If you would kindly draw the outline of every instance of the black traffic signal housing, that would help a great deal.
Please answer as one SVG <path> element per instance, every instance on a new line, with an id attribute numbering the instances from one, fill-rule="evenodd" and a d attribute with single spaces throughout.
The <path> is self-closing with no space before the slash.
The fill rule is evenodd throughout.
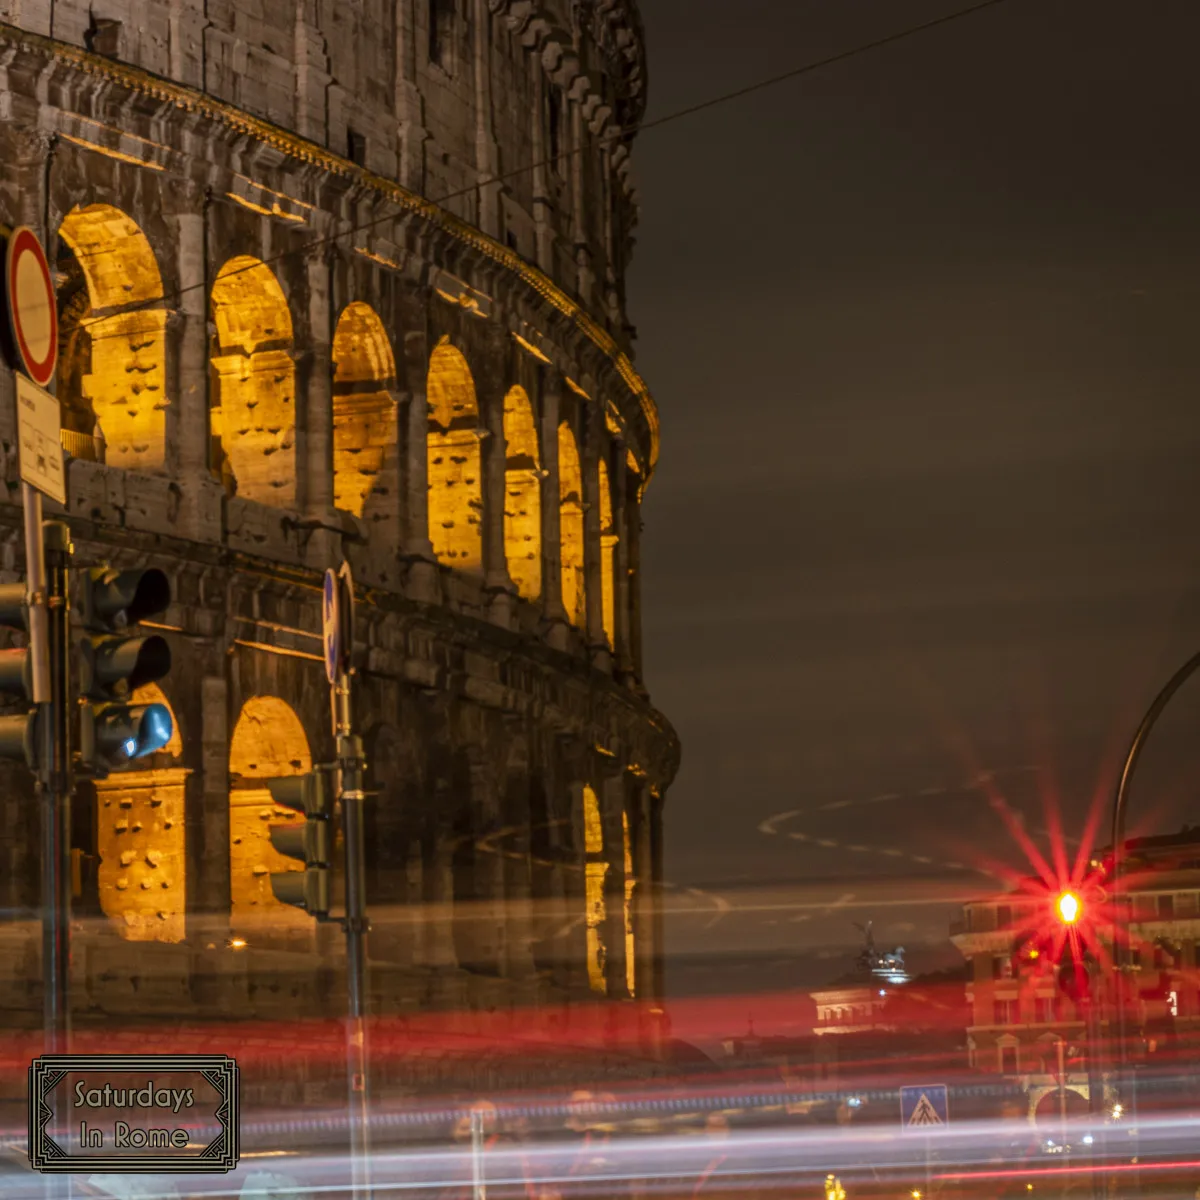
<path id="1" fill-rule="evenodd" d="M 130 630 L 143 620 L 165 613 L 171 602 L 171 588 L 166 574 L 157 568 L 120 571 L 102 565 L 80 571 L 80 610 L 84 633 L 79 642 L 79 676 L 80 720 L 79 755 L 81 770 L 99 779 L 167 746 L 173 732 L 170 710 L 163 704 L 134 705 L 130 702 L 136 688 L 162 680 L 171 670 L 171 651 L 161 635 Z"/>
<path id="2" fill-rule="evenodd" d="M 304 863 L 304 871 L 272 872 L 270 878 L 272 892 L 279 901 L 302 909 L 320 920 L 330 914 L 330 888 L 332 845 L 332 790 L 327 769 L 318 768 L 307 774 L 265 780 L 275 804 L 303 816 L 303 821 L 271 826 L 268 834 L 277 853 Z"/>
<path id="3" fill-rule="evenodd" d="M 31 769 L 37 768 L 37 738 L 39 715 L 33 704 L 31 651 L 26 647 L 0 650 L 0 694 L 23 702 L 26 711 L 0 716 L 0 757 L 20 761 Z M 0 584 L 0 626 L 28 633 L 27 588 L 24 582 Z"/>

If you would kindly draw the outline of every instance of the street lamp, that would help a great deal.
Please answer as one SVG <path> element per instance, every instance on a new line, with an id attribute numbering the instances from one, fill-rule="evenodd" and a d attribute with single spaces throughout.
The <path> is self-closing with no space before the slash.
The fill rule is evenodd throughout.
<path id="1" fill-rule="evenodd" d="M 1057 897 L 1056 908 L 1059 919 L 1064 925 L 1071 926 L 1077 922 L 1081 913 L 1082 905 L 1077 895 L 1070 891 L 1065 891 Z"/>

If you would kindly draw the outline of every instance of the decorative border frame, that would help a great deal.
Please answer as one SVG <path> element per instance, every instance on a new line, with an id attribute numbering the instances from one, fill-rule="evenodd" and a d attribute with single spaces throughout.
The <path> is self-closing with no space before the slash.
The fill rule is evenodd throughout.
<path id="1" fill-rule="evenodd" d="M 81 1173 L 102 1172 L 111 1174 L 226 1173 L 237 1168 L 240 1151 L 240 1078 L 236 1061 L 226 1055 L 45 1055 L 33 1060 L 29 1068 L 28 1115 L 30 1167 L 42 1173 Z M 46 1099 L 51 1091 L 69 1072 L 184 1072 L 200 1074 L 222 1097 L 214 1115 L 221 1128 L 217 1136 L 197 1153 L 174 1155 L 150 1154 L 124 1155 L 69 1155 L 46 1129 L 55 1114 Z"/>

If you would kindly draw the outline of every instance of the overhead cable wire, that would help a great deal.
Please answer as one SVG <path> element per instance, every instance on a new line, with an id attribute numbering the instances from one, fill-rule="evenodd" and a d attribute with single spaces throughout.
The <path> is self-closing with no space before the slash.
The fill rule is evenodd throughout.
<path id="1" fill-rule="evenodd" d="M 795 67 L 647 121 L 621 127 L 605 135 L 604 142 L 611 145 L 630 140 L 638 135 L 738 100 L 814 72 L 961 20 L 984 10 L 1000 6 L 1009 0 L 978 0 L 972 4 Z M 222 281 L 265 265 L 270 266 L 388 222 L 400 219 L 399 214 L 391 212 L 318 237 L 265 259 L 261 259 L 223 274 Z M 434 207 L 443 207 L 450 201 L 470 195 L 549 166 L 557 166 L 585 152 L 589 147 L 581 144 L 554 156 L 533 161 L 513 170 L 482 179 L 471 185 L 434 198 L 419 197 Z M 121 311 L 128 312 L 160 305 L 192 291 L 207 289 L 207 282 L 177 289 L 169 294 L 139 303 Z M 98 316 L 79 323 L 83 325 L 108 319 Z"/>

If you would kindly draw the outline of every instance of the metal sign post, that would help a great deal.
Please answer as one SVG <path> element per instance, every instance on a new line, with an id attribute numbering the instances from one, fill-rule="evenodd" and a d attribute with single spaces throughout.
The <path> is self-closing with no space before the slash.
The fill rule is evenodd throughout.
<path id="1" fill-rule="evenodd" d="M 347 958 L 347 1060 L 352 1181 L 355 1197 L 370 1196 L 368 1102 L 368 1062 L 365 1032 L 366 982 L 366 936 L 370 926 L 366 913 L 364 813 L 364 757 L 361 739 L 354 731 L 351 695 L 353 631 L 353 581 L 347 564 L 338 572 L 326 571 L 323 600 L 323 634 L 327 674 L 331 683 L 334 731 L 337 743 L 338 789 L 343 825 L 345 859 L 345 927 Z"/>

